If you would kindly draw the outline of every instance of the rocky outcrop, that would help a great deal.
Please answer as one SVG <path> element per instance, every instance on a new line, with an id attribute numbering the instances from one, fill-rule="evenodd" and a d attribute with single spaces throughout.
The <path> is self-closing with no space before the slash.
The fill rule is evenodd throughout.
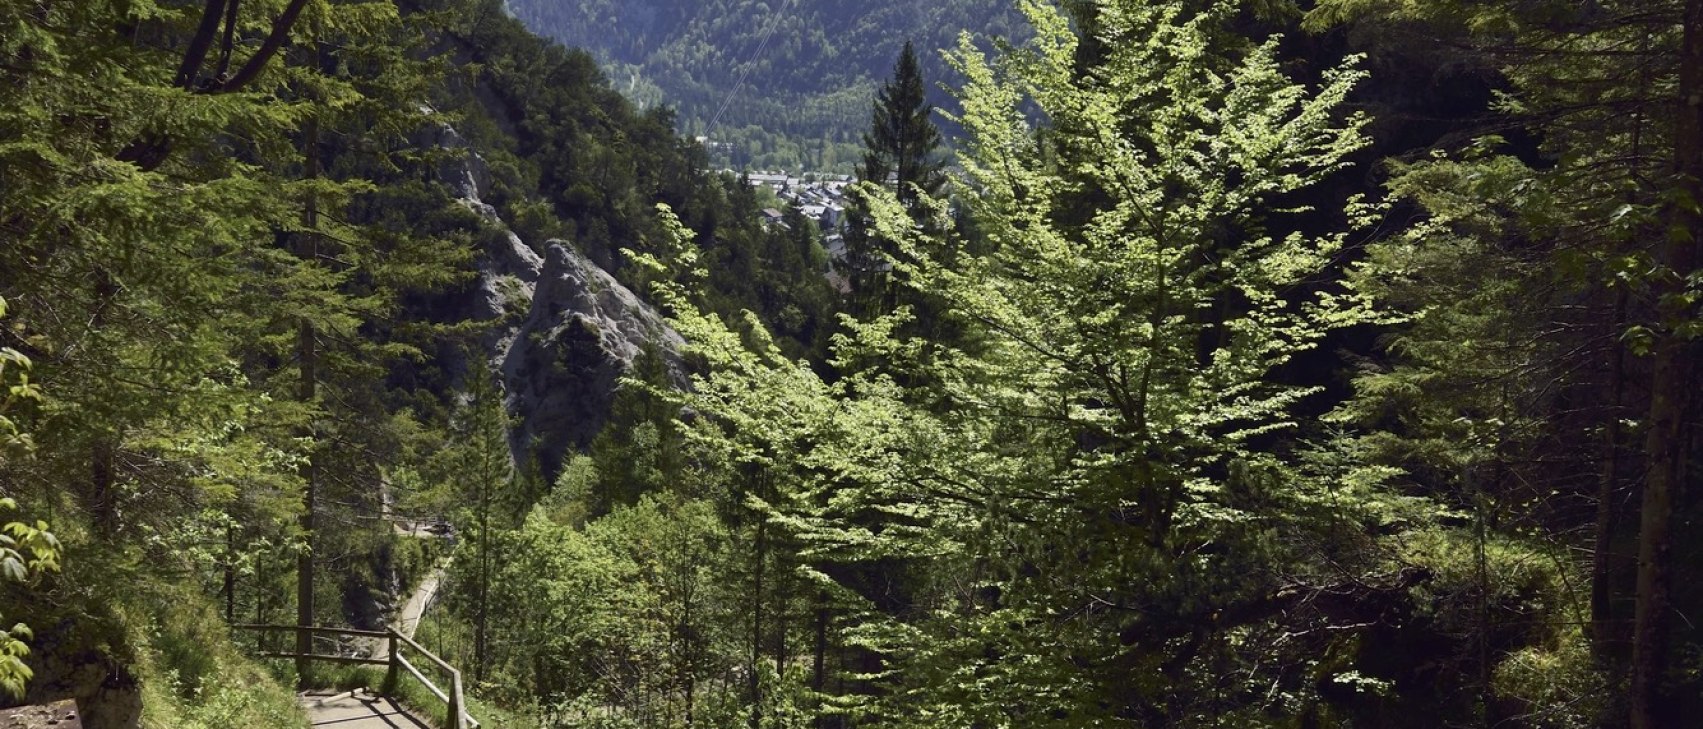
<path id="1" fill-rule="evenodd" d="M 659 344 L 666 352 L 676 352 L 683 342 L 651 307 L 564 241 L 549 240 L 528 315 L 510 340 L 499 364 L 514 412 L 520 416 L 518 444 L 535 444 L 537 458 L 551 473 L 569 448 L 584 448 L 604 425 L 618 381 L 647 342 Z"/>
<path id="2" fill-rule="evenodd" d="M 466 313 L 469 318 L 492 323 L 483 340 L 490 367 L 500 375 L 510 412 L 519 422 L 510 441 L 517 464 L 535 459 L 547 477 L 553 476 L 568 449 L 586 447 L 604 424 L 619 380 L 647 342 L 658 344 L 671 357 L 683 342 L 654 309 L 565 240 L 549 240 L 536 250 L 512 231 L 493 207 L 483 201 L 491 179 L 483 159 L 451 128 L 443 126 L 436 141 L 440 147 L 466 150 L 459 161 L 443 165 L 439 178 L 452 187 L 462 203 L 486 220 L 489 229 L 478 262 L 478 279 Z"/>
<path id="3" fill-rule="evenodd" d="M 139 660 L 130 648 L 118 617 L 104 611 L 94 615 L 84 614 L 52 621 L 45 616 L 26 616 L 36 628 L 29 663 L 35 674 L 17 705 L 45 704 L 74 698 L 82 726 L 92 729 L 134 729 L 140 725 L 143 704 L 140 683 L 130 669 Z M 14 698 L 0 693 L 0 706 L 11 706 Z M 20 616 L 16 611 L 8 616 Z"/>

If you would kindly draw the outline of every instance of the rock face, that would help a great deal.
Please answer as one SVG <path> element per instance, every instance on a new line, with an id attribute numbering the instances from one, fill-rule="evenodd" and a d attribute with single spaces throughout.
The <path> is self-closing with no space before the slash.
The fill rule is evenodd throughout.
<path id="1" fill-rule="evenodd" d="M 683 342 L 653 308 L 564 240 L 548 240 L 542 245 L 543 255 L 510 230 L 493 207 L 482 200 L 490 181 L 484 161 L 447 125 L 438 131 L 438 146 L 467 150 L 461 161 L 444 165 L 439 177 L 454 190 L 462 203 L 488 221 L 490 231 L 478 261 L 478 281 L 466 315 L 492 324 L 483 341 L 492 371 L 499 373 L 509 412 L 519 423 L 511 438 L 511 451 L 517 464 L 535 460 L 546 477 L 553 477 L 569 448 L 585 448 L 604 425 L 618 382 L 647 342 L 658 344 L 674 363 L 679 383 L 685 384 L 673 354 Z"/>
<path id="2" fill-rule="evenodd" d="M 657 343 L 667 352 L 675 352 L 683 342 L 664 322 L 660 315 L 619 282 L 562 241 L 547 241 L 544 261 L 527 316 L 510 341 L 499 363 L 512 411 L 521 417 L 521 427 L 515 435 L 519 447 L 536 442 L 536 458 L 552 474 L 568 448 L 584 448 L 604 425 L 618 381 L 647 342 Z"/>
<path id="3" fill-rule="evenodd" d="M 22 697 L 12 697 L 0 691 L 0 706 L 46 704 L 73 698 L 81 725 L 93 729 L 135 729 L 140 726 L 142 704 L 141 683 L 129 669 L 137 660 L 129 645 L 120 618 L 104 610 L 96 613 L 53 619 L 45 615 L 20 615 L 37 628 L 31 647 L 30 665 L 35 674 Z"/>

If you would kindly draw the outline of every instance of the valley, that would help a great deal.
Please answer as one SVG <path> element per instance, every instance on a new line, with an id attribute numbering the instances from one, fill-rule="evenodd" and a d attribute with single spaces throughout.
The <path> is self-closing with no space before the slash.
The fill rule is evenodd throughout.
<path id="1" fill-rule="evenodd" d="M 96 729 L 297 729 L 356 721 L 502 729 L 1272 727 L 1671 729 L 1703 709 L 1702 562 L 1703 434 L 1703 6 L 1703 0 L 1627 0 L 1615 3 L 1106 0 L 821 3 L 812 0 L 93 0 L 0 3 L 0 626 L 0 719 Z"/>

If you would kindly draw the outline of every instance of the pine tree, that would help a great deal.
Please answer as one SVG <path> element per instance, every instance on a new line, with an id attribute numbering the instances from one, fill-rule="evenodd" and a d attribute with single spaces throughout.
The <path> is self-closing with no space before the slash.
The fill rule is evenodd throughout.
<path id="1" fill-rule="evenodd" d="M 947 180 L 939 154 L 942 137 L 932 118 L 934 110 L 927 100 L 925 84 L 913 45 L 907 41 L 896 63 L 893 75 L 880 89 L 874 102 L 870 129 L 862 136 L 865 150 L 858 174 L 864 184 L 854 191 L 847 213 L 846 254 L 854 295 L 862 304 L 854 308 L 864 316 L 889 312 L 896 304 L 886 257 L 895 251 L 872 230 L 863 198 L 873 186 L 891 188 L 902 203 L 912 210 L 916 222 L 932 230 L 931 213 L 919 201 L 939 194 Z"/>
<path id="2" fill-rule="evenodd" d="M 863 181 L 892 186 L 901 201 L 910 203 L 920 195 L 936 195 L 946 180 L 938 153 L 942 138 L 932 119 L 934 109 L 927 101 L 925 84 L 913 43 L 907 41 L 895 65 L 892 76 L 876 94 L 870 130 L 863 135 L 865 151 L 858 175 Z"/>
<path id="3" fill-rule="evenodd" d="M 459 486 L 463 505 L 457 520 L 475 549 L 472 570 L 474 637 L 473 677 L 475 681 L 484 681 L 491 664 L 490 634 L 491 584 L 496 569 L 493 550 L 500 530 L 508 528 L 514 508 L 510 500 L 513 495 L 516 475 L 509 449 L 510 423 L 499 390 L 485 372 L 470 373 L 464 404 L 452 422 L 456 440 L 455 445 L 446 453 L 454 465 L 443 476 Z"/>
<path id="4" fill-rule="evenodd" d="M 398 10 L 385 4 L 331 5 L 301 25 L 339 43 L 327 54 L 292 45 L 303 2 L 255 5 L 211 1 L 200 11 L 137 13 L 126 3 L 92 2 L 34 8 L 8 3 L 0 12 L 8 31 L 0 47 L 0 126 L 9 141 L 0 155 L 7 194 L 0 202 L 0 288 L 20 310 L 19 325 L 0 330 L 6 346 L 37 355 L 44 374 L 64 383 L 49 400 L 53 415 L 38 432 L 57 446 L 23 467 L 0 472 L 0 489 L 39 494 L 95 557 L 70 565 L 62 582 L 83 597 L 62 608 L 75 637 L 60 641 L 62 658 L 80 660 L 128 650 L 117 608 L 126 593 L 89 586 L 160 579 L 157 564 L 178 571 L 177 556 L 204 556 L 196 541 L 210 526 L 243 522 L 262 540 L 281 540 L 304 511 L 299 463 L 363 462 L 322 483 L 364 487 L 395 448 L 383 443 L 396 419 L 382 407 L 386 359 L 419 353 L 386 320 L 397 311 L 402 292 L 444 284 L 461 257 L 442 240 L 358 212 L 380 172 L 419 178 L 423 164 L 404 173 L 430 76 L 402 42 Z M 305 129 L 337 130 L 358 127 L 365 167 Z M 117 659 L 111 681 L 117 697 L 135 684 Z M 206 42 L 221 25 L 231 53 Z M 124 699 L 111 706 L 117 721 L 136 710 Z M 322 175 L 303 175 L 309 156 L 317 158 Z"/>

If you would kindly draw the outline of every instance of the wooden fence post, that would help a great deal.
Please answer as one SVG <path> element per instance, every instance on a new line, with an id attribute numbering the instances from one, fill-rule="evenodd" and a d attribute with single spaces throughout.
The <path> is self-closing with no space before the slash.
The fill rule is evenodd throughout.
<path id="1" fill-rule="evenodd" d="M 297 691 L 305 691 L 314 688 L 312 675 L 311 658 L 313 651 L 313 633 L 305 623 L 298 623 L 296 630 L 296 647 L 295 665 L 297 673 Z"/>
<path id="2" fill-rule="evenodd" d="M 448 706 L 449 720 L 446 726 L 450 729 L 465 729 L 462 706 L 463 702 L 463 690 L 460 672 L 451 669 L 450 673 L 451 683 L 449 694 Z"/>
<path id="3" fill-rule="evenodd" d="M 391 629 L 387 638 L 388 652 L 387 658 L 388 662 L 386 675 L 383 685 L 383 692 L 387 695 L 394 695 L 399 687 L 399 645 L 398 636 L 394 629 Z"/>

